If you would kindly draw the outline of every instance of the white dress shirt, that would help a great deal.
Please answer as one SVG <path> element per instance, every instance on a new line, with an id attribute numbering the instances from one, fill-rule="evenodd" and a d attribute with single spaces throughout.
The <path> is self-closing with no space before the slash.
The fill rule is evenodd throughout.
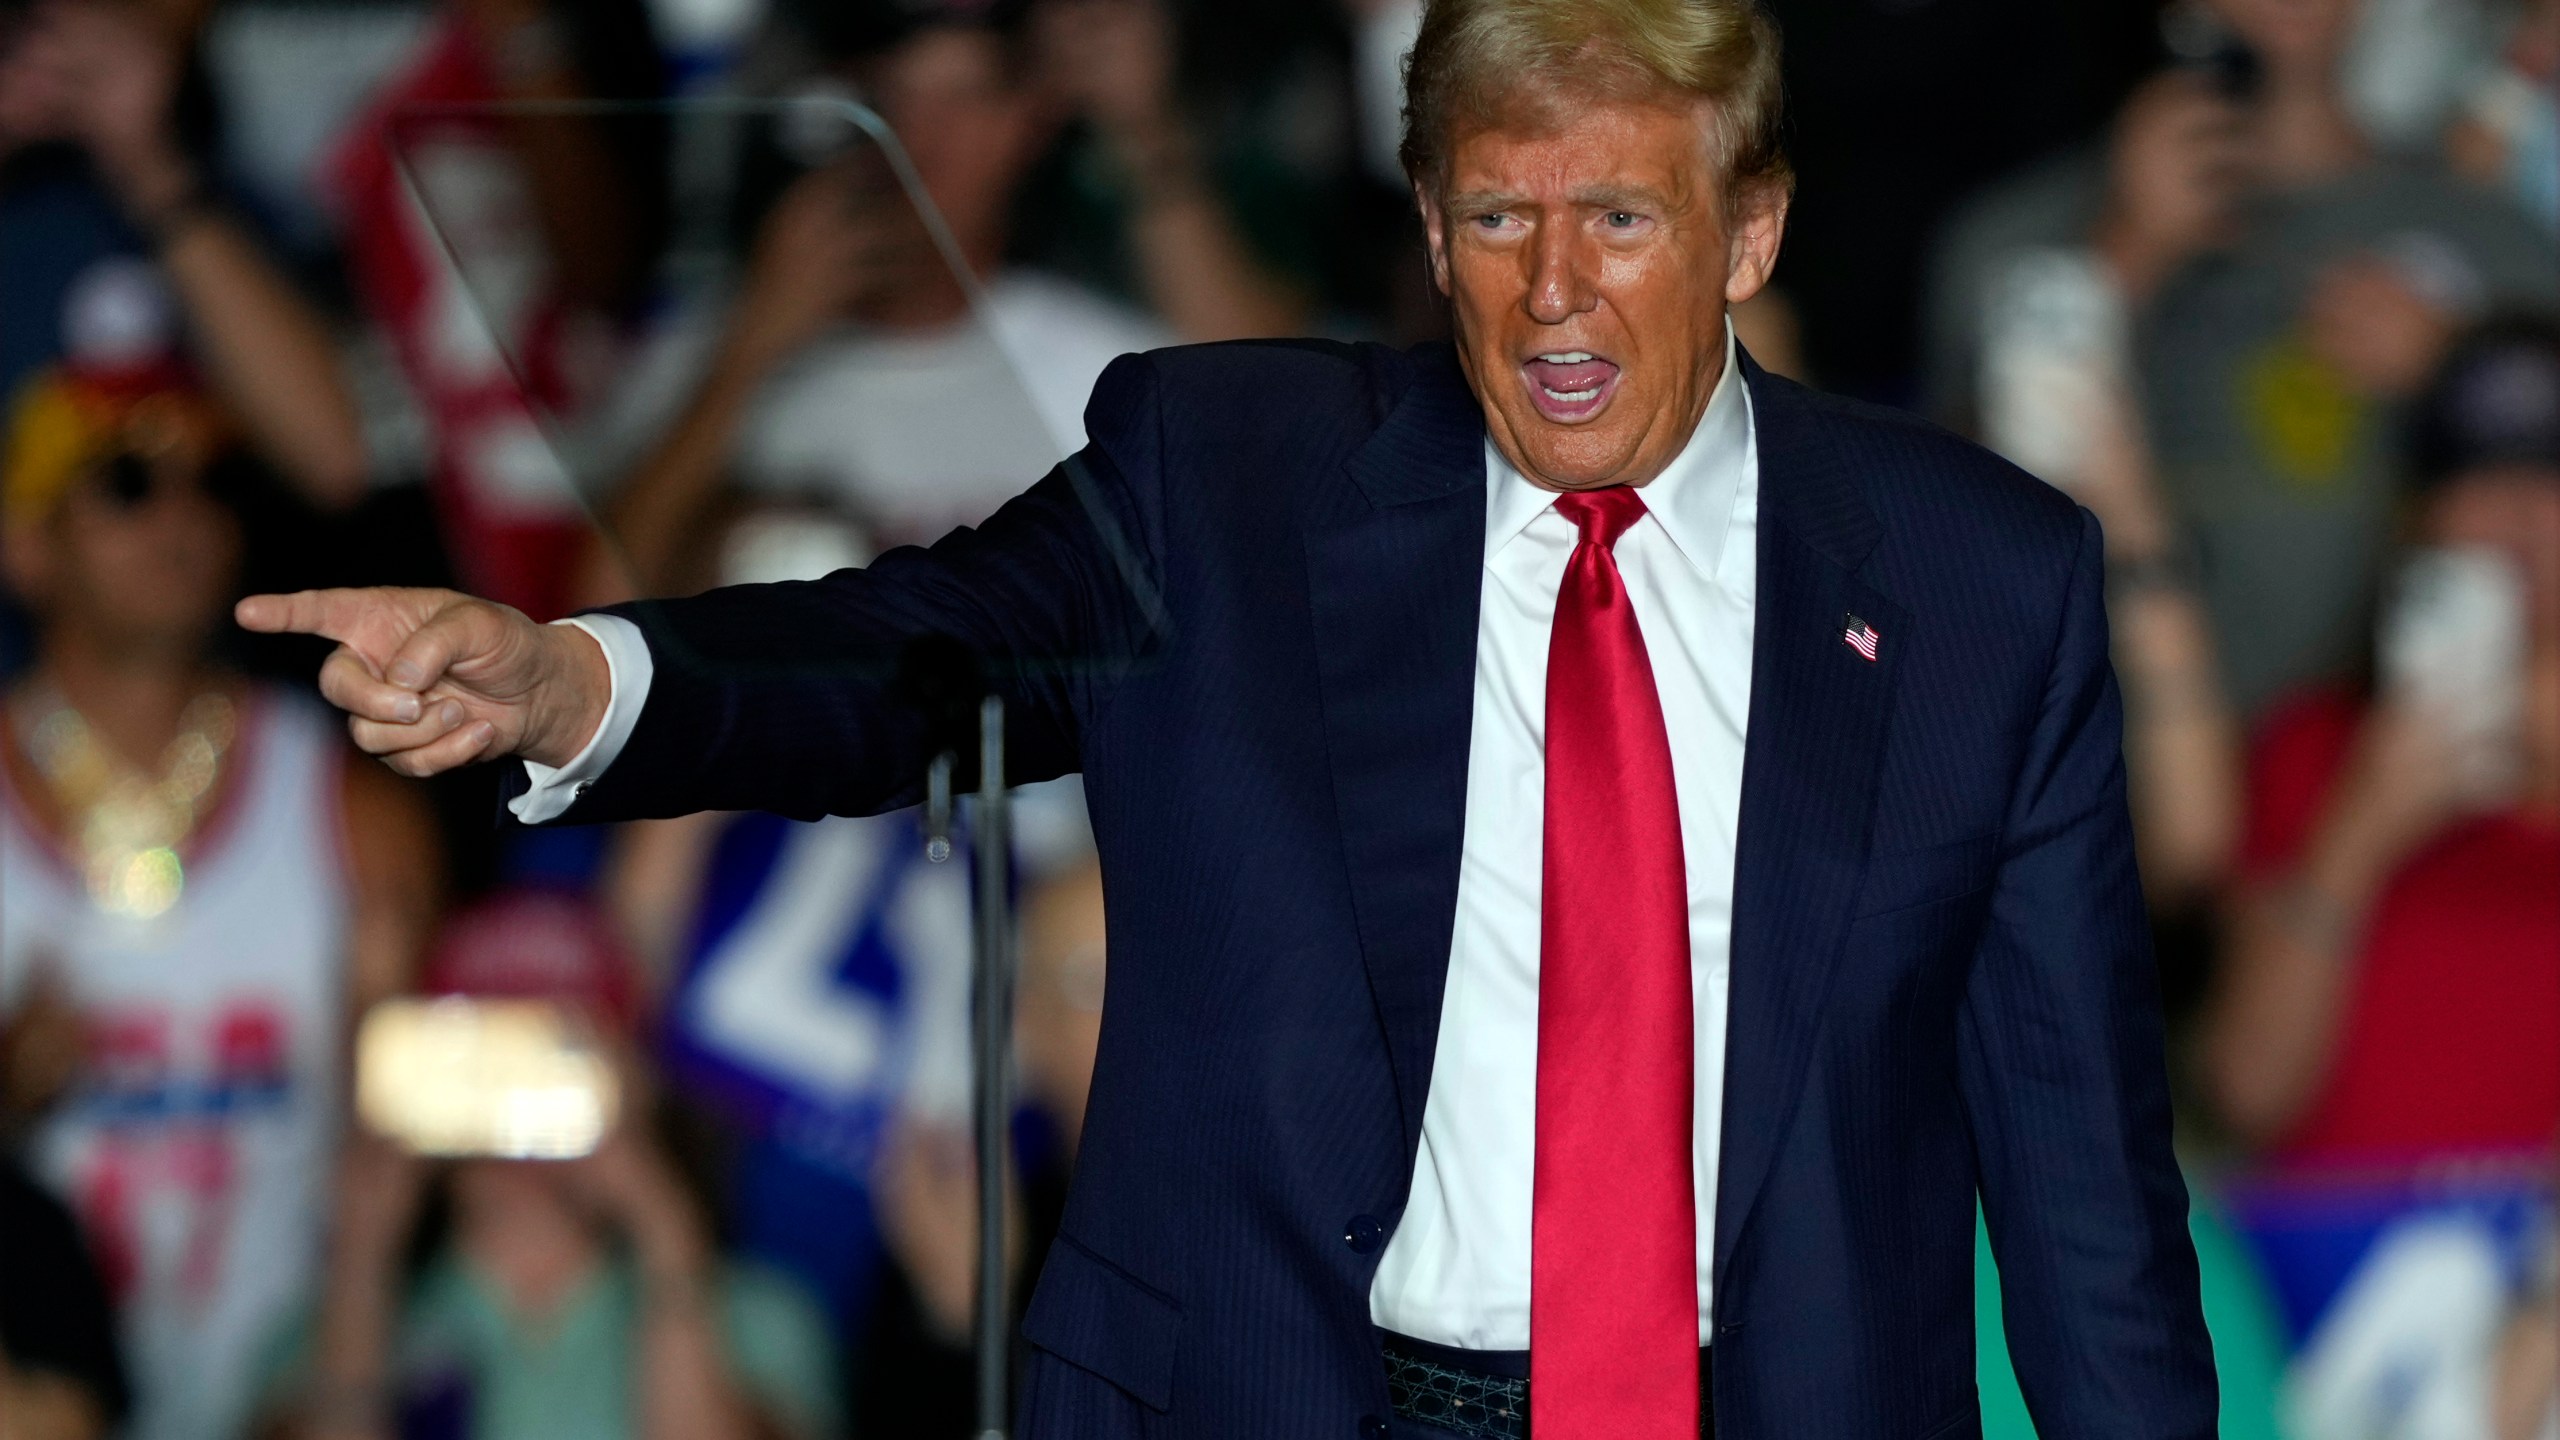
<path id="1" fill-rule="evenodd" d="M 1579 531 L 1487 442 L 1488 514 L 1461 867 L 1450 962 L 1411 1198 L 1371 1286 L 1371 1316 L 1381 1327 L 1420 1339 L 1468 1349 L 1528 1349 L 1541 923 L 1547 658 L 1557 598 Z M 1728 335 L 1725 371 L 1687 447 L 1641 492 L 1648 511 L 1613 547 L 1645 644 L 1668 733 L 1687 877 L 1696 1057 L 1693 1161 L 1698 1245 L 1696 1276 L 1701 1340 L 1708 1338 L 1736 832 L 1751 678 L 1758 470 L 1751 412 Z"/>
<path id="2" fill-rule="evenodd" d="M 540 824 L 564 813 L 596 778 L 602 775 L 626 744 L 644 706 L 655 668 L 644 637 L 636 625 L 616 615 L 592 614 L 552 622 L 581 629 L 598 641 L 607 662 L 609 683 L 607 709 L 594 734 L 571 760 L 559 768 L 524 760 L 529 788 L 509 802 L 509 809 L 525 824 Z"/>
<path id="3" fill-rule="evenodd" d="M 1469 1349 L 1523 1350 L 1529 1341 L 1537 1012 L 1541 925 L 1546 665 L 1556 601 L 1578 530 L 1487 442 L 1488 513 L 1459 893 L 1433 1076 L 1409 1203 L 1372 1283 L 1371 1314 L 1378 1325 L 1416 1338 Z M 1702 1342 L 1709 1334 L 1735 845 L 1750 689 L 1755 596 L 1758 462 L 1751 410 L 1728 330 L 1724 372 L 1688 445 L 1642 492 L 1648 512 L 1613 548 L 1648 652 L 1670 741 L 1687 877 L 1696 1053 L 1693 1164 L 1698 1241 L 1697 1284 Z M 614 682 L 605 720 L 580 754 L 558 769 L 526 762 L 531 786 L 510 805 L 531 824 L 562 814 L 623 748 L 644 702 L 653 671 L 638 628 L 613 616 L 571 619 L 602 645 Z"/>

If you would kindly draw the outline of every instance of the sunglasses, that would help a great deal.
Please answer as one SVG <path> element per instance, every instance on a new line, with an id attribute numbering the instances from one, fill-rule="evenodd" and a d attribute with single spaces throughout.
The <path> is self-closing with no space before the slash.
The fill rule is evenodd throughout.
<path id="1" fill-rule="evenodd" d="M 114 511 L 126 514 L 140 509 L 158 498 L 166 498 L 200 491 L 201 481 L 195 476 L 181 473 L 189 467 L 169 467 L 154 463 L 153 459 L 130 449 L 118 451 L 99 461 L 89 491 Z"/>

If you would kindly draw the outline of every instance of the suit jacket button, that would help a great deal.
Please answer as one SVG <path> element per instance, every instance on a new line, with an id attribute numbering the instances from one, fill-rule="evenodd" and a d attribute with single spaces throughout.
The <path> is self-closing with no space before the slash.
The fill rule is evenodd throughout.
<path id="1" fill-rule="evenodd" d="M 1365 1255 L 1371 1253 L 1378 1248 L 1384 1236 L 1384 1230 L 1378 1219 L 1366 1214 L 1353 1216 L 1346 1224 L 1343 1240 L 1354 1253 Z"/>
<path id="2" fill-rule="evenodd" d="M 1362 1417 L 1359 1423 L 1359 1432 L 1363 1440 L 1386 1440 L 1390 1432 L 1388 1424 L 1383 1418 L 1376 1415 L 1367 1415 Z"/>

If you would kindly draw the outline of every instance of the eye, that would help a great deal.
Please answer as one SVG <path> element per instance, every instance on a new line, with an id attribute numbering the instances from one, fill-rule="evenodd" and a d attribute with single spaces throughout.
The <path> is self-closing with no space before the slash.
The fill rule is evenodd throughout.
<path id="1" fill-rule="evenodd" d="M 1504 212 L 1490 212 L 1476 217 L 1476 222 L 1479 228 L 1490 230 L 1500 229 L 1508 217 Z"/>
<path id="2" fill-rule="evenodd" d="M 1604 217 L 1605 221 L 1611 228 L 1624 229 L 1632 228 L 1640 223 L 1639 217 L 1631 212 L 1618 210 L 1609 212 Z"/>

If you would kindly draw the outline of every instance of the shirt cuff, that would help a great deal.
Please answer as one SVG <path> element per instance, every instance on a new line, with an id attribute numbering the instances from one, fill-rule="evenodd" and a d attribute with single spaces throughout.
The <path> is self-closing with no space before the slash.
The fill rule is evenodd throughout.
<path id="1" fill-rule="evenodd" d="M 553 767 L 529 760 L 523 761 L 529 788 L 509 802 L 509 809 L 522 824 L 541 824 L 564 814 L 611 765 L 627 742 L 644 707 L 653 676 L 653 661 L 643 633 L 631 622 L 615 615 L 593 614 L 552 622 L 581 629 L 598 642 L 608 666 L 609 692 L 605 715 L 583 748 L 563 766 Z"/>

